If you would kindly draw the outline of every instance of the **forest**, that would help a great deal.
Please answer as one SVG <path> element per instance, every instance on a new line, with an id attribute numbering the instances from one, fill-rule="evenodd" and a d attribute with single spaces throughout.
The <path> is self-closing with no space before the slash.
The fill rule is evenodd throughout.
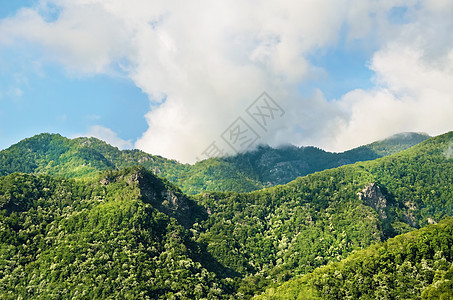
<path id="1" fill-rule="evenodd" d="M 95 138 L 82 138 L 68 139 L 57 134 L 50 134 L 44 133 L 24 140 L 0 152 L 0 175 L 5 175 L 17 172 L 40 174 L 46 174 L 68 178 L 76 178 L 94 176 L 101 171 L 120 169 L 137 165 L 143 166 L 159 176 L 167 179 L 182 189 L 186 194 L 196 194 L 206 191 L 221 191 L 248 192 L 280 184 L 285 184 L 301 176 L 331 168 L 360 161 L 371 160 L 404 150 L 429 138 L 426 134 L 414 133 L 397 134 L 387 139 L 363 146 L 341 153 L 330 153 L 314 147 L 301 147 L 289 146 L 274 148 L 264 145 L 259 145 L 255 150 L 228 157 L 212 158 L 200 161 L 192 165 L 180 163 L 176 161 L 153 155 L 137 150 L 121 150 Z"/>
<path id="2" fill-rule="evenodd" d="M 332 168 L 326 165 L 282 185 L 269 179 L 271 174 L 294 174 L 288 164 L 280 164 L 281 170 L 271 173 L 264 163 L 253 163 L 254 159 L 261 160 L 260 151 L 282 155 L 289 161 L 302 152 L 318 150 L 289 148 L 279 150 L 263 147 L 250 154 L 241 154 L 235 157 L 203 161 L 194 165 L 187 165 L 135 150 L 121 151 L 98 140 L 82 138 L 70 140 L 60 136 L 44 134 L 23 141 L 0 153 L 0 286 L 0 297 L 7 299 L 57 299 L 62 298 L 89 299 L 249 299 L 253 297 L 270 299 L 450 299 L 452 291 L 453 159 L 449 154 L 453 144 L 453 132 L 403 146 L 394 140 L 372 144 L 354 151 L 372 151 L 376 157 L 368 159 L 357 156 L 353 164 L 341 164 Z M 223 187 L 208 191 L 212 185 L 207 184 L 195 193 L 188 193 L 177 181 L 184 177 L 187 183 L 198 176 L 189 174 L 210 174 L 202 179 L 216 182 L 216 176 L 225 176 Z M 254 180 L 244 180 L 234 175 L 246 166 L 257 174 Z M 265 188 L 263 177 L 270 182 Z M 304 161 L 316 161 L 313 157 Z"/>

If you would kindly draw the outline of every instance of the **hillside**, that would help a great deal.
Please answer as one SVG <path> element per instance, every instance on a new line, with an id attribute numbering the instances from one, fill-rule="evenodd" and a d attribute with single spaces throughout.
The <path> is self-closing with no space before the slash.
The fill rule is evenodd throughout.
<path id="1" fill-rule="evenodd" d="M 398 236 L 385 242 L 374 245 L 350 255 L 341 262 L 330 264 L 300 278 L 292 280 L 277 288 L 270 288 L 262 295 L 253 299 L 261 299 L 453 299 L 453 218 L 449 218 L 436 225 L 431 225 L 422 229 Z"/>
<path id="2" fill-rule="evenodd" d="M 59 296 L 83 297 L 84 290 L 89 298 L 131 298 L 147 295 L 151 298 L 249 298 L 264 291 L 269 286 L 274 286 L 311 272 L 320 267 L 343 260 L 351 253 L 441 220 L 453 214 L 453 156 L 453 132 L 427 140 L 407 150 L 382 158 L 314 173 L 286 184 L 248 193 L 222 192 L 209 192 L 187 197 L 176 187 L 141 167 L 73 179 L 54 178 L 47 175 L 12 174 L 0 178 L 1 263 L 0 288 L 11 291 L 10 298 L 38 296 L 44 299 Z"/>
<path id="3" fill-rule="evenodd" d="M 113 169 L 119 169 L 136 165 L 141 165 L 145 166 L 156 173 L 162 173 L 161 169 L 166 172 L 162 174 L 171 180 L 188 166 L 179 163 L 173 160 L 169 160 L 158 156 L 153 156 L 138 150 L 129 150 L 121 151 L 117 148 L 95 138 L 88 138 L 82 137 L 73 139 L 69 139 L 57 134 L 49 134 L 45 133 L 24 140 L 0 152 L 0 175 L 5 175 L 17 172 L 40 174 L 46 174 L 71 178 L 87 176 L 95 176 L 101 171 Z"/>
<path id="4" fill-rule="evenodd" d="M 252 178 L 255 178 L 265 186 L 271 186 L 288 183 L 296 178 L 316 172 L 362 161 L 372 160 L 400 152 L 413 146 L 429 138 L 427 134 L 411 133 L 400 133 L 392 136 L 386 139 L 356 148 L 340 153 L 331 153 L 315 147 L 303 147 L 289 146 L 276 148 L 272 148 L 268 146 L 259 146 L 256 150 L 221 159 L 225 162 L 233 165 L 241 172 Z"/>
<path id="5" fill-rule="evenodd" d="M 246 194 L 224 193 L 207 193 L 197 196 L 197 202 L 205 206 L 210 214 L 210 218 L 200 224 L 198 240 L 207 244 L 207 248 L 219 262 L 242 275 L 253 275 L 252 284 L 243 287 L 242 293 L 254 294 L 254 289 L 271 281 L 283 282 L 294 276 L 308 273 L 323 265 L 343 259 L 351 252 L 440 220 L 447 216 L 453 216 L 453 187 L 450 182 L 453 177 L 453 161 L 448 154 L 453 144 L 453 132 L 428 140 L 403 152 L 376 160 L 323 171 L 300 178 L 288 184 Z"/>
<path id="6" fill-rule="evenodd" d="M 300 176 L 360 161 L 371 160 L 406 149 L 428 138 L 425 134 L 408 133 L 396 135 L 384 140 L 341 153 L 330 153 L 314 147 L 299 147 L 291 146 L 274 149 L 268 146 L 261 146 L 253 151 L 224 158 L 213 158 L 199 162 L 193 165 L 183 164 L 158 156 L 154 156 L 138 150 L 120 150 L 94 138 L 84 138 L 68 139 L 56 134 L 41 134 L 22 141 L 0 152 L 0 176 L 18 172 L 55 175 L 70 178 L 88 176 L 95 176 L 98 172 L 113 169 L 120 169 L 136 165 L 141 165 L 152 171 L 158 176 L 166 178 L 180 187 L 185 193 L 194 194 L 209 190 L 214 191 L 224 191 L 247 192 L 289 182 Z"/>
<path id="7" fill-rule="evenodd" d="M 215 273 L 221 270 L 210 256 L 190 240 L 190 234 L 180 223 L 189 227 L 205 215 L 205 211 L 173 187 L 140 168 L 117 172 L 105 173 L 94 180 L 80 181 L 57 179 L 42 175 L 13 174 L 0 178 L 0 287 L 0 298 L 5 299 L 50 299 L 55 298 L 90 299 L 123 298 L 127 299 L 148 298 L 169 298 L 173 297 L 198 298 L 203 297 L 216 298 L 227 292 Z"/>

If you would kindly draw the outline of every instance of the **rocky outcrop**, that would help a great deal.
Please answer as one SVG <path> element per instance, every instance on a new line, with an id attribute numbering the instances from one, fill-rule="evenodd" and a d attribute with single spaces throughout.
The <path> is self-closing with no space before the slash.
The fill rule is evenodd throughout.
<path id="1" fill-rule="evenodd" d="M 193 224 L 196 219 L 202 217 L 207 214 L 204 208 L 198 205 L 191 199 L 185 195 L 178 189 L 164 179 L 160 179 L 144 168 L 137 166 L 125 171 L 121 171 L 115 172 L 111 171 L 107 171 L 104 177 L 99 181 L 101 185 L 107 185 L 114 182 L 123 181 L 129 186 L 133 186 L 139 189 L 140 196 L 143 201 L 150 204 L 159 211 L 178 220 L 180 224 L 184 225 L 188 228 Z"/>
<path id="2" fill-rule="evenodd" d="M 375 209 L 379 214 L 382 219 L 386 219 L 387 217 L 385 210 L 387 206 L 387 200 L 383 193 L 382 193 L 381 189 L 378 185 L 374 183 L 370 183 L 361 192 L 357 193 L 360 200 L 364 201 L 365 205 L 369 206 Z"/>
<path id="3" fill-rule="evenodd" d="M 405 222 L 409 224 L 410 226 L 415 227 L 417 226 L 416 218 L 414 214 L 414 212 L 417 208 L 416 204 L 413 201 L 409 200 L 407 201 L 405 201 L 404 204 L 407 209 L 404 213 L 404 218 Z"/>
<path id="4" fill-rule="evenodd" d="M 428 224 L 437 224 L 437 222 L 433 219 L 429 217 L 427 218 Z"/>

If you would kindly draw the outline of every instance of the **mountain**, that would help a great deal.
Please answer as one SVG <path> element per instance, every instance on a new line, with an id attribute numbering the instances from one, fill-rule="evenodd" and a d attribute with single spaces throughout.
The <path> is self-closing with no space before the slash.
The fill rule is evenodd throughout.
<path id="1" fill-rule="evenodd" d="M 160 173 L 162 168 L 165 172 L 163 175 L 171 180 L 176 176 L 173 172 L 178 173 L 182 172 L 188 165 L 184 165 L 179 163 L 174 160 L 170 160 L 157 156 L 150 155 L 138 150 L 127 150 L 121 151 L 117 148 L 95 138 L 82 138 L 69 139 L 57 134 L 50 134 L 44 133 L 24 140 L 0 152 L 0 175 L 6 175 L 15 172 L 19 172 L 39 174 L 46 174 L 71 178 L 87 176 L 95 176 L 101 171 L 115 169 L 119 169 L 136 165 L 143 165 L 156 173 Z"/>
<path id="2" fill-rule="evenodd" d="M 400 133 L 383 140 L 340 153 L 331 153 L 315 147 L 305 147 L 287 146 L 276 148 L 272 148 L 268 146 L 259 146 L 256 150 L 221 159 L 221 161 L 232 165 L 242 173 L 247 174 L 248 177 L 257 179 L 264 186 L 271 186 L 288 183 L 296 178 L 327 169 L 335 168 L 343 165 L 350 164 L 360 161 L 365 161 L 372 160 L 389 155 L 394 154 L 409 148 L 429 138 L 429 135 L 418 133 Z"/>
<path id="3" fill-rule="evenodd" d="M 237 288 L 240 295 L 252 295 L 268 284 L 274 282 L 283 282 L 295 276 L 306 274 L 321 266 L 343 259 L 352 252 L 393 237 L 439 221 L 448 216 L 453 216 L 453 160 L 451 155 L 453 144 L 453 132 L 428 140 L 402 152 L 372 161 L 362 162 L 316 173 L 296 179 L 288 184 L 246 194 L 212 192 L 198 195 L 194 199 L 206 209 L 210 217 L 197 225 L 196 237 L 198 241 L 207 245 L 207 250 L 223 265 L 243 276 L 248 283 Z"/>
<path id="4" fill-rule="evenodd" d="M 0 178 L 0 272 L 0 298 L 5 299 L 120 299 L 167 299 L 220 298 L 229 291 L 216 274 L 223 268 L 202 248 L 190 239 L 190 233 L 187 228 L 206 217 L 206 212 L 172 185 L 156 177 L 142 168 L 134 168 L 114 172 L 110 171 L 91 179 L 77 180 L 57 179 L 44 175 L 11 174 Z"/>
<path id="5" fill-rule="evenodd" d="M 366 152 L 371 151 L 375 153 L 378 157 L 382 157 L 394 154 L 402 151 L 412 146 L 420 143 L 431 137 L 424 133 L 404 132 L 406 133 L 399 133 L 391 136 L 387 138 L 370 144 L 365 146 L 359 147 L 349 151 L 345 151 L 351 155 L 352 152 L 364 153 L 364 156 Z"/>
<path id="6" fill-rule="evenodd" d="M 276 288 L 270 288 L 262 295 L 255 299 L 453 299 L 453 218 L 448 218 L 435 225 L 431 225 L 416 231 L 401 235 L 352 254 L 342 261 L 330 264 L 300 278 L 294 279 Z"/>
<path id="7" fill-rule="evenodd" d="M 214 191 L 224 191 L 247 192 L 289 182 L 300 176 L 360 161 L 371 160 L 398 152 L 408 148 L 428 138 L 426 134 L 406 133 L 393 136 L 387 139 L 341 153 L 330 153 L 314 147 L 302 147 L 288 146 L 275 149 L 268 146 L 259 146 L 256 150 L 229 157 L 208 159 L 192 165 L 184 164 L 158 156 L 151 155 L 138 150 L 120 150 L 94 138 L 84 138 L 68 139 L 56 134 L 41 134 L 22 141 L 0 152 L 0 175 L 5 175 L 17 172 L 40 174 L 46 174 L 71 178 L 87 176 L 95 176 L 98 172 L 113 169 L 119 169 L 136 165 L 141 165 L 152 171 L 158 176 L 166 178 L 180 187 L 185 193 L 194 194 L 209 190 Z"/>
<path id="8" fill-rule="evenodd" d="M 340 262 L 354 252 L 436 222 L 453 215 L 453 156 L 453 132 L 424 141 L 404 151 L 371 161 L 361 162 L 310 174 L 286 184 L 248 193 L 224 192 L 206 192 L 189 197 L 168 181 L 157 177 L 143 166 L 79 176 L 75 179 L 38 174 L 13 173 L 0 178 L 0 284 L 3 298 L 143 298 L 249 298 L 293 278 L 308 274 L 323 266 Z M 38 162 L 52 160 L 48 149 L 61 149 L 65 143 L 75 141 L 49 135 L 42 136 L 51 140 L 47 148 L 23 151 L 24 163 L 28 163 L 27 155 L 33 155 Z M 64 163 L 48 165 L 56 170 L 66 170 L 65 159 L 78 165 L 85 150 L 68 145 L 69 150 L 53 157 Z M 410 280 L 409 274 L 402 274 L 404 280 Z M 435 281 L 423 281 L 428 287 Z M 124 152 L 145 155 L 140 152 Z M 437 277 L 446 280 L 450 277 Z"/>

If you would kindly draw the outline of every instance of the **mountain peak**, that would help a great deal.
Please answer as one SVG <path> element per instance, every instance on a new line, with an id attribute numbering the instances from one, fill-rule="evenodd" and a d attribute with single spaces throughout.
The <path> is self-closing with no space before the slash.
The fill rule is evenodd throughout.
<path id="1" fill-rule="evenodd" d="M 0 175 L 5 175 L 14 172 L 37 173 L 44 173 L 66 177 L 93 176 L 101 171 L 112 169 L 119 169 L 136 165 L 141 165 L 161 177 L 166 178 L 180 187 L 187 193 L 196 194 L 207 190 L 247 192 L 275 185 L 288 183 L 296 178 L 315 172 L 361 161 L 371 160 L 404 150 L 428 138 L 427 134 L 411 133 L 401 133 L 380 141 L 341 153 L 331 153 L 312 146 L 300 147 L 292 145 L 285 145 L 275 148 L 268 145 L 258 145 L 255 150 L 223 158 L 214 158 L 191 165 L 184 164 L 158 156 L 151 155 L 139 150 L 121 150 L 93 137 L 81 137 L 69 139 L 57 134 L 43 133 L 22 141 L 1 152 Z"/>

